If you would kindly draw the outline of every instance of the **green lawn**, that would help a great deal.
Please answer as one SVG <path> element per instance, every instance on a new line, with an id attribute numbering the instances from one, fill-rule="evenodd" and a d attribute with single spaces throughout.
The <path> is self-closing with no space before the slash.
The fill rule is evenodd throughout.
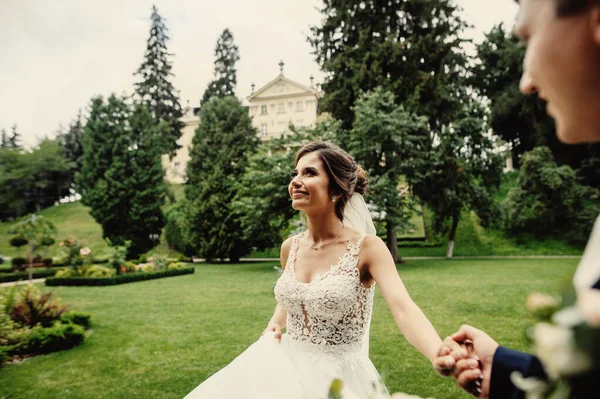
<path id="1" fill-rule="evenodd" d="M 71 350 L 34 358 L 0 369 L 0 399 L 101 398 L 122 399 L 180 399 L 206 378 L 227 364 L 258 338 L 270 317 L 275 304 L 272 290 L 277 277 L 272 263 L 233 265 L 199 265 L 193 275 L 108 287 L 56 287 L 51 289 L 71 308 L 92 313 L 92 332 L 82 345 Z M 568 281 L 577 263 L 576 259 L 553 260 L 460 260 L 412 261 L 399 267 L 399 272 L 414 299 L 443 336 L 455 331 L 462 323 L 470 323 L 484 329 L 501 342 L 517 349 L 526 350 L 525 327 L 532 322 L 522 305 L 528 293 L 534 290 L 554 292 Z M 450 381 L 438 377 L 424 358 L 406 342 L 399 332 L 381 295 L 377 291 L 371 333 L 371 358 L 386 380 L 389 389 L 437 398 L 468 398 Z"/>

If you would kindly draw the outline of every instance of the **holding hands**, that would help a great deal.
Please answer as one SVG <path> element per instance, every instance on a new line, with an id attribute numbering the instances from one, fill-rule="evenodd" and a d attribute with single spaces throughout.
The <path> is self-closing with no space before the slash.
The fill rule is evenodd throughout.
<path id="1" fill-rule="evenodd" d="M 495 352 L 499 345 L 486 333 L 471 326 L 463 325 L 458 331 L 445 339 L 434 361 L 434 367 L 441 376 L 453 376 L 461 388 L 478 398 L 489 398 L 492 365 Z"/>

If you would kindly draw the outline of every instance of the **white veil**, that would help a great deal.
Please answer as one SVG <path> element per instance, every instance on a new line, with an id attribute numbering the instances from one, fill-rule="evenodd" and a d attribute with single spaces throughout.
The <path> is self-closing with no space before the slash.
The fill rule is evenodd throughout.
<path id="1" fill-rule="evenodd" d="M 353 228 L 362 234 L 376 235 L 376 231 L 367 205 L 362 195 L 356 192 L 351 196 L 350 200 L 346 206 L 344 212 L 344 225 Z"/>
<path id="2" fill-rule="evenodd" d="M 363 196 L 359 193 L 355 192 L 346 206 L 344 212 L 344 225 L 353 228 L 362 234 L 376 235 L 376 230 L 368 208 Z M 366 326 L 362 344 L 362 348 L 366 353 L 367 357 L 369 354 L 369 336 L 371 320 L 371 316 L 370 315 Z"/>

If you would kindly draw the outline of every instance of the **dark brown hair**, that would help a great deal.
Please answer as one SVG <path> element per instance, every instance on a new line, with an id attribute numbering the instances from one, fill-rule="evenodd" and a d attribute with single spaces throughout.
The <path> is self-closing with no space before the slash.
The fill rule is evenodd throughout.
<path id="1" fill-rule="evenodd" d="M 295 155 L 295 165 L 297 165 L 299 160 L 305 155 L 316 151 L 323 165 L 329 178 L 329 189 L 330 193 L 339 196 L 335 208 L 336 216 L 343 221 L 343 214 L 345 207 L 354 192 L 362 194 L 366 193 L 368 185 L 368 180 L 365 172 L 347 152 L 335 145 L 324 141 L 314 141 L 303 146 Z"/>

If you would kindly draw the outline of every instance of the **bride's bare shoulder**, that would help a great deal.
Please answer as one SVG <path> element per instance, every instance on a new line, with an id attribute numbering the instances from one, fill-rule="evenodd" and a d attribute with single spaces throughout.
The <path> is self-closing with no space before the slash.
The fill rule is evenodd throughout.
<path id="1" fill-rule="evenodd" d="M 282 243 L 280 251 L 280 261 L 282 269 L 285 269 L 285 265 L 286 265 L 289 254 L 293 239 L 293 237 L 289 237 Z"/>

